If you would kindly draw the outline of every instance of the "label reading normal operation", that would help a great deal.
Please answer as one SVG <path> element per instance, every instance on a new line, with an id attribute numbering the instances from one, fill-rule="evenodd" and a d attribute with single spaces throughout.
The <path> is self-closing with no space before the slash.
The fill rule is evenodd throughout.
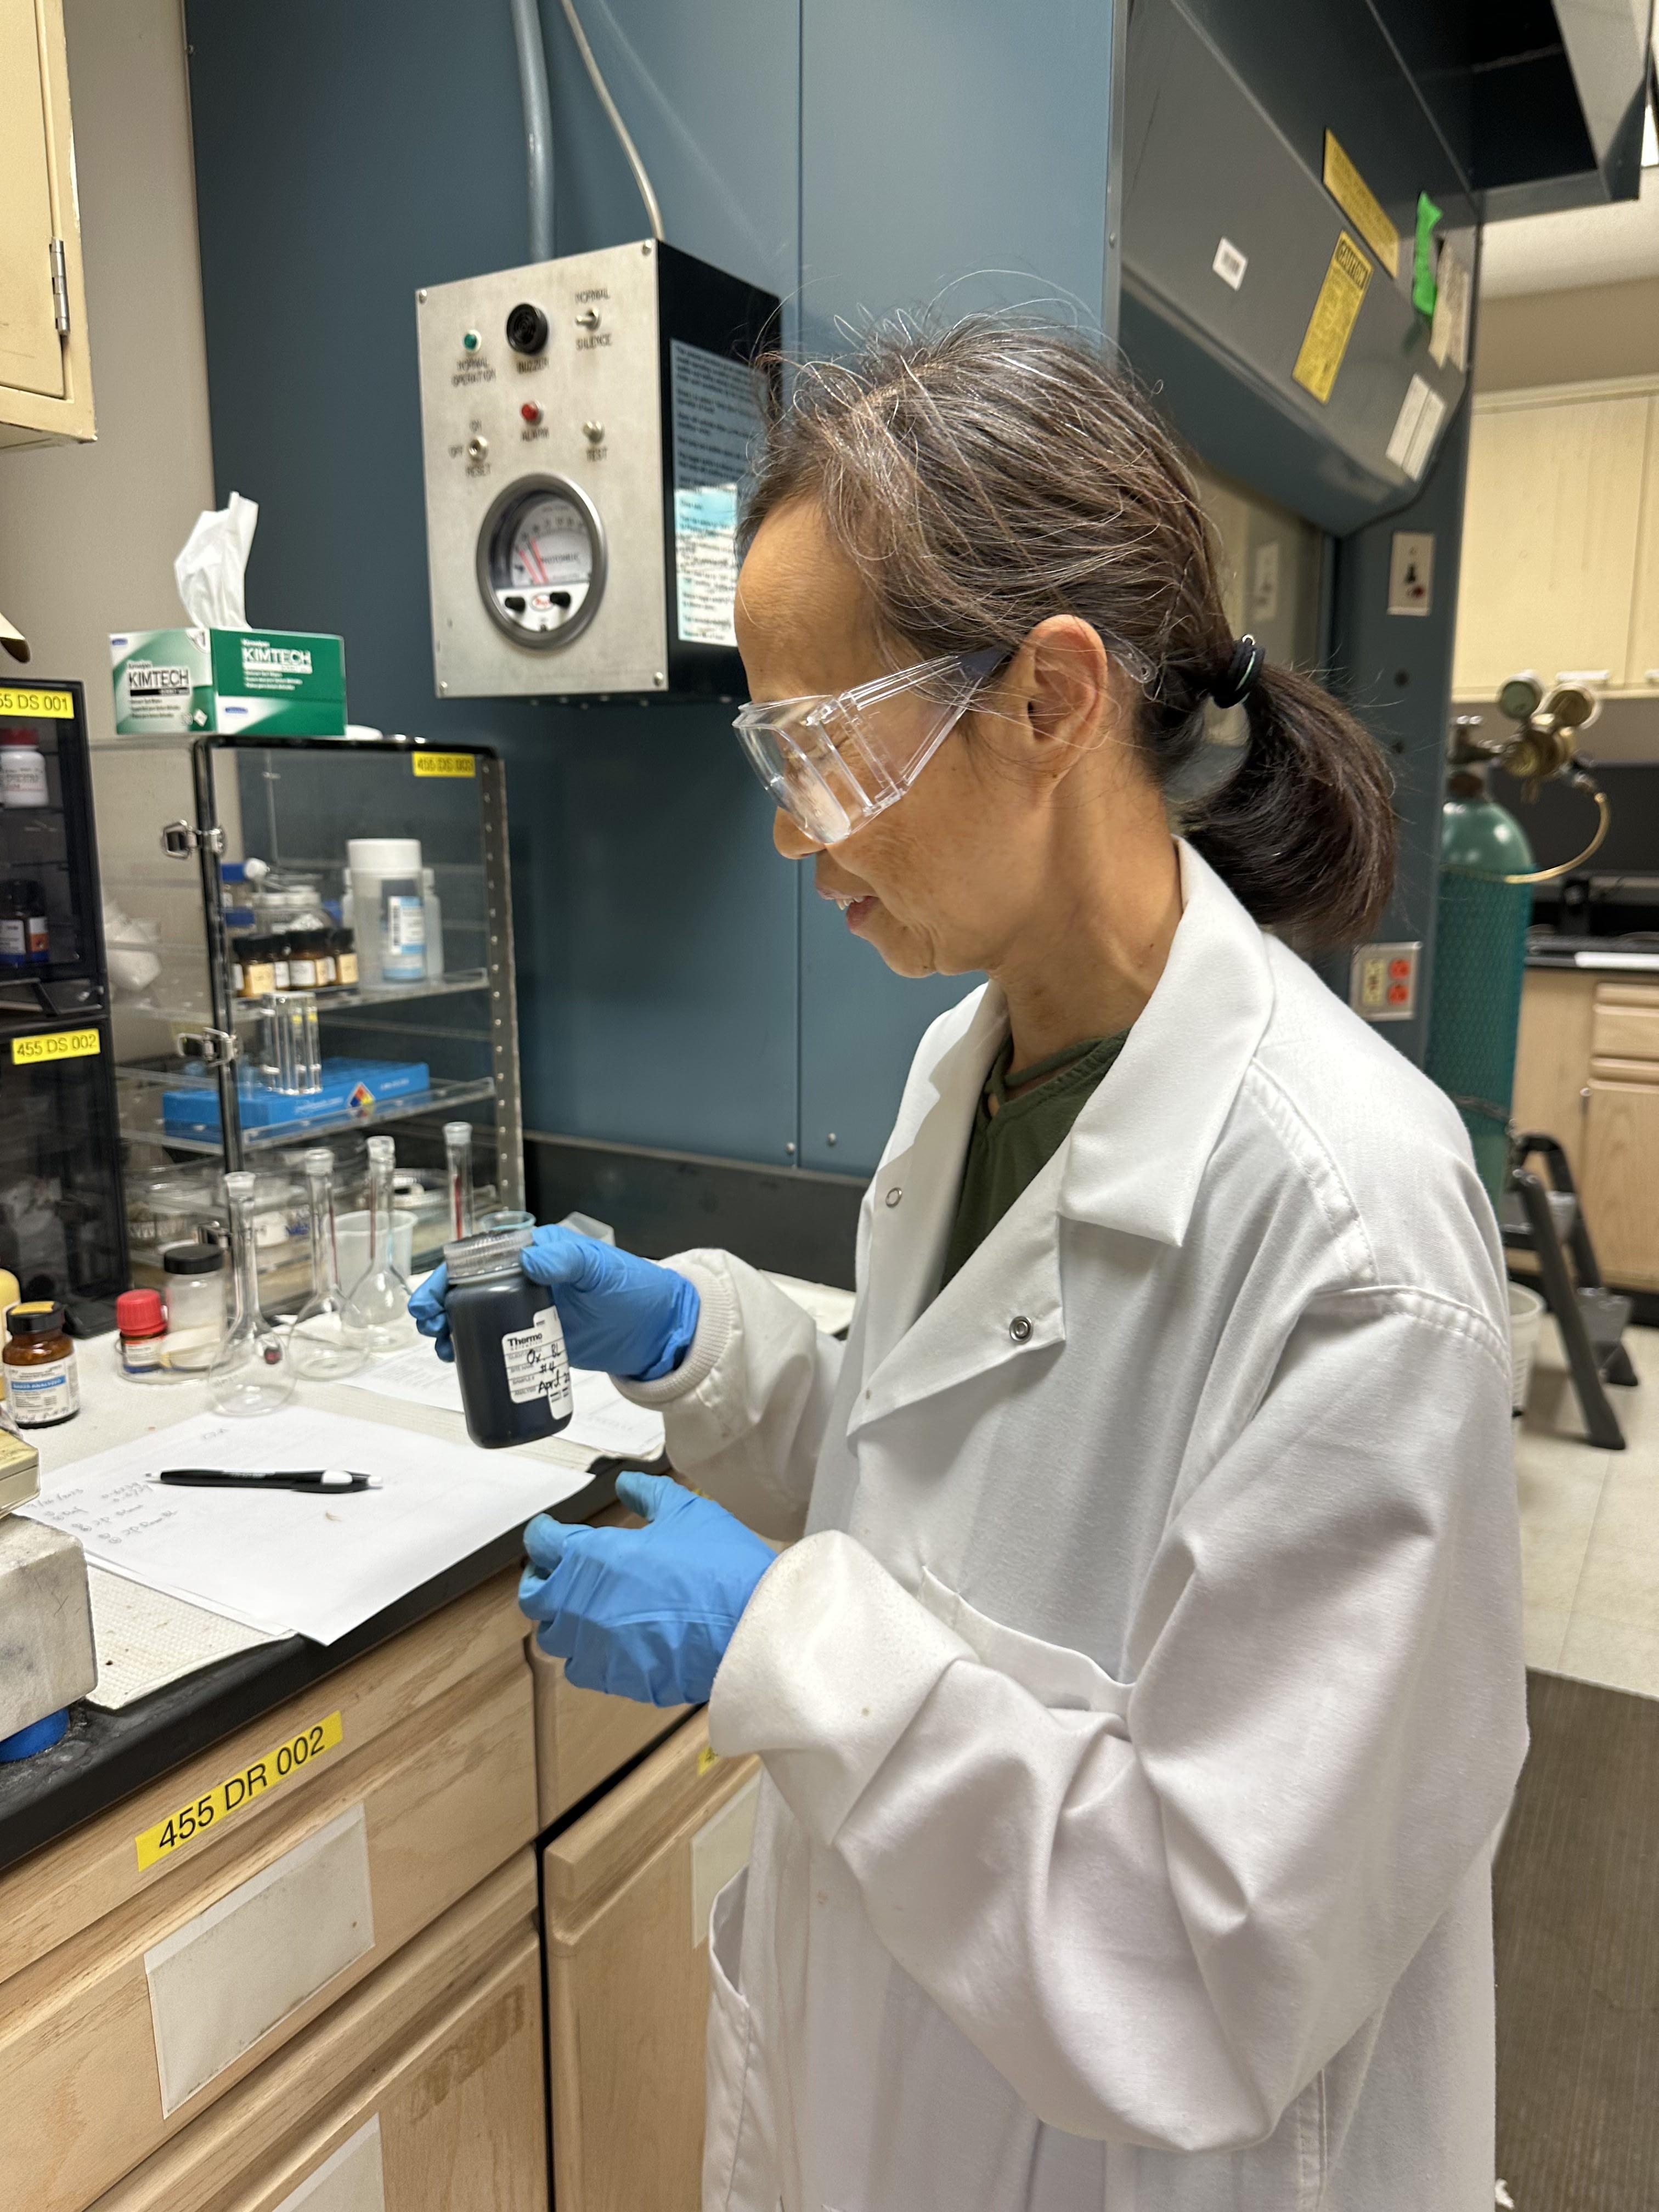
<path id="1" fill-rule="evenodd" d="M 759 424 L 750 369 L 744 363 L 675 341 L 671 342 L 672 413 L 674 479 L 674 534 L 678 632 L 682 641 L 732 647 L 736 644 L 732 617 L 737 570 L 736 525 L 738 489 Z"/>
<path id="2" fill-rule="evenodd" d="M 549 1305 L 529 1328 L 503 1336 L 502 1353 L 509 1396 L 515 1405 L 545 1397 L 556 1419 L 574 1411 L 568 1364 L 556 1307 Z"/>
<path id="3" fill-rule="evenodd" d="M 276 1787 L 290 1780 L 343 1741 L 343 1717 L 338 1709 L 319 1721 L 300 1729 L 273 1748 L 219 1782 L 195 1801 L 182 1807 L 135 1838 L 138 1867 L 142 1871 Z"/>

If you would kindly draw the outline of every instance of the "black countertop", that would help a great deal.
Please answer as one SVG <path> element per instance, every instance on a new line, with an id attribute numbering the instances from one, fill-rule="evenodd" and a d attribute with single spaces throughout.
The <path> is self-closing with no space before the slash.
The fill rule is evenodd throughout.
<path id="1" fill-rule="evenodd" d="M 468 1556 L 332 1644 L 323 1645 L 301 1637 L 289 1638 L 232 1656 L 163 1687 L 118 1711 L 106 1711 L 78 1701 L 71 1709 L 68 1732 L 57 1746 L 15 1764 L 0 1765 L 0 1870 L 33 1852 L 522 1559 L 521 1528 L 514 1528 Z M 600 1462 L 587 1486 L 550 1510 L 562 1522 L 584 1521 L 615 1501 L 615 1474 L 632 1462 Z"/>

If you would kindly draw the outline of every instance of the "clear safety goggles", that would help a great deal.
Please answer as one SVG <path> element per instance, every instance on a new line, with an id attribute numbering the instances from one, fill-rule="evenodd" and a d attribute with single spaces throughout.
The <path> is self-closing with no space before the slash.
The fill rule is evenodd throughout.
<path id="1" fill-rule="evenodd" d="M 984 681 L 1007 657 L 1004 650 L 992 649 L 920 663 L 835 695 L 817 695 L 744 707 L 733 725 L 752 766 L 774 799 L 816 844 L 832 845 L 841 842 L 904 794 L 969 708 Z"/>

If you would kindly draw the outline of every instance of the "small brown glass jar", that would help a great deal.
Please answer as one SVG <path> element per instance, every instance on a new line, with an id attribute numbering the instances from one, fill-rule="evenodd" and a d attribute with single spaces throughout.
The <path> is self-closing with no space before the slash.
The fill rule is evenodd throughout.
<path id="1" fill-rule="evenodd" d="M 8 1336 L 3 1356 L 12 1413 L 21 1428 L 54 1426 L 74 1417 L 80 1410 L 75 1346 L 64 1330 L 64 1308 L 48 1302 L 29 1302 L 12 1305 L 6 1316 Z"/>

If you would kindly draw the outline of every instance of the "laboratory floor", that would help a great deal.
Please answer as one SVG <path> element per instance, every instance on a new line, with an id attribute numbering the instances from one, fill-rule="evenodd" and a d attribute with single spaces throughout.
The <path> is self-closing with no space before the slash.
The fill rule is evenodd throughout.
<path id="1" fill-rule="evenodd" d="M 1601 1451 L 1584 1442 L 1575 1396 L 1553 1322 L 1545 1319 L 1526 1416 L 1516 1430 L 1516 1464 L 1522 1524 L 1527 1663 L 1529 1668 L 1659 1698 L 1659 1330 L 1635 1328 L 1626 1342 L 1642 1383 L 1608 1393 L 1628 1439 L 1624 1452 Z"/>
<path id="2" fill-rule="evenodd" d="M 1659 2068 L 1659 1330 L 1633 1329 L 1626 1338 L 1641 1385 L 1610 1393 L 1628 1441 L 1623 1453 L 1603 1452 L 1582 1442 L 1577 1408 L 1553 1326 L 1547 1321 L 1526 1416 L 1515 1437 L 1522 1534 L 1531 1746 L 1494 1870 L 1498 2028 L 1498 2203 L 1522 2212 L 1651 2212 L 1659 2200 L 1659 2104 L 1651 2088 Z"/>

